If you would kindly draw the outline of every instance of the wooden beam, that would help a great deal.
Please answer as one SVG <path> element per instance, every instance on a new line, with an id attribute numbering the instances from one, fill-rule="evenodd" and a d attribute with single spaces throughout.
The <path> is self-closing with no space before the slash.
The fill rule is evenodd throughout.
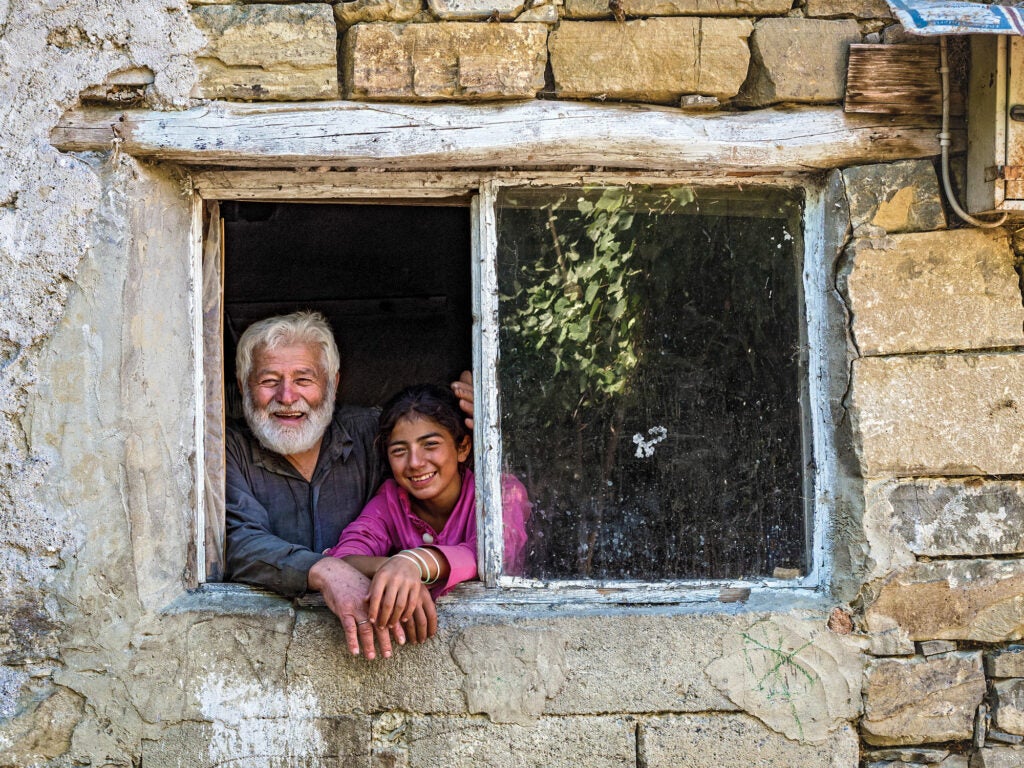
<path id="1" fill-rule="evenodd" d="M 136 157 L 198 165 L 277 168 L 311 166 L 421 170 L 458 170 L 486 168 L 564 168 L 577 166 L 644 170 L 767 173 L 814 170 L 938 155 L 937 129 L 933 118 L 848 115 L 839 107 L 813 107 L 695 115 L 672 109 L 637 105 L 603 105 L 538 100 L 504 105 L 409 105 L 332 102 L 293 104 L 250 104 L 213 102 L 181 112 L 80 108 L 66 114 L 50 136 L 54 146 L 65 151 L 103 151 L 118 143 L 121 150 Z M 963 145 L 962 131 L 957 131 L 957 143 Z"/>

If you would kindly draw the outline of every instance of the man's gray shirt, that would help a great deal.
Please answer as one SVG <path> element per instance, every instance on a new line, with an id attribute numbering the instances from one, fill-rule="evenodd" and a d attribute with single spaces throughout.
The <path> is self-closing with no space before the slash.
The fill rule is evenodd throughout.
<path id="1" fill-rule="evenodd" d="M 381 483 L 382 467 L 374 445 L 379 413 L 377 409 L 338 406 L 324 435 L 312 479 L 308 482 L 283 456 L 263 448 L 247 429 L 229 429 L 226 440 L 226 534 L 227 578 L 272 589 L 289 597 L 306 592 L 308 570 L 323 557 L 322 551 L 336 544 L 343 528 L 357 516 Z"/>

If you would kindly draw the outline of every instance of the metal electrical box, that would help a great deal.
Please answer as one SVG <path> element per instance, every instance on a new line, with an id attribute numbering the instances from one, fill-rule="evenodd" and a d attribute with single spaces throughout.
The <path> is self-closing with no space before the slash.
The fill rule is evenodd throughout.
<path id="1" fill-rule="evenodd" d="M 967 118 L 968 145 L 966 182 L 966 206 L 969 213 L 1000 212 L 1024 214 L 1024 38 L 1014 35 L 972 35 Z"/>

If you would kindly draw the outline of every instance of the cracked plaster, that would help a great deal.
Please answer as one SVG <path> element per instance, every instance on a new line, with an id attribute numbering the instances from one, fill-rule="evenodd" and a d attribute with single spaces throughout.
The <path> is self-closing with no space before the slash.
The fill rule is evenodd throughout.
<path id="1" fill-rule="evenodd" d="M 101 202 L 102 186 L 88 161 L 58 153 L 48 142 L 49 131 L 82 90 L 102 82 L 109 73 L 131 67 L 148 67 L 155 75 L 147 94 L 152 105 L 163 109 L 184 105 L 194 77 L 190 54 L 203 43 L 190 21 L 184 0 L 122 0 L 118 2 L 32 2 L 24 0 L 0 0 L 0 133 L 0 380 L 0 666 L 0 670 L 28 671 L 30 678 L 21 688 L 26 705 L 3 727 L 19 731 L 18 721 L 59 705 L 69 718 L 77 711 L 48 679 L 60 655 L 59 633 L 79 599 L 66 591 L 66 566 L 81 542 L 67 507 L 41 495 L 52 466 L 62 458 L 52 445 L 33 443 L 28 434 L 26 411 L 38 392 L 40 355 L 62 317 L 81 260 L 91 247 L 88 225 Z M 9 747 L 13 754 L 49 756 L 55 744 L 23 739 Z M 7 711 L 18 692 L 5 690 L 2 708 Z"/>

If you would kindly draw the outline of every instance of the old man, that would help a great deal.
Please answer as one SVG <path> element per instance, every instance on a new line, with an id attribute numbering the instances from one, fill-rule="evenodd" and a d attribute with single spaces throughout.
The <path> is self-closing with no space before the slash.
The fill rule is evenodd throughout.
<path id="1" fill-rule="evenodd" d="M 226 442 L 226 522 L 228 578 L 265 587 L 290 597 L 318 589 L 343 626 L 350 652 L 375 658 L 374 635 L 384 657 L 391 656 L 391 636 L 367 620 L 365 600 L 370 581 L 343 561 L 320 554 L 336 543 L 343 528 L 356 517 L 381 484 L 382 465 L 374 444 L 377 427 L 377 410 L 336 404 L 340 359 L 332 331 L 321 314 L 312 312 L 298 312 L 253 323 L 239 339 L 235 365 L 248 429 L 229 430 Z M 397 642 L 421 642 L 436 632 L 436 614 L 425 586 L 410 624 L 392 628 Z M 472 415 L 472 385 L 467 373 L 453 388 L 467 414 Z"/>

